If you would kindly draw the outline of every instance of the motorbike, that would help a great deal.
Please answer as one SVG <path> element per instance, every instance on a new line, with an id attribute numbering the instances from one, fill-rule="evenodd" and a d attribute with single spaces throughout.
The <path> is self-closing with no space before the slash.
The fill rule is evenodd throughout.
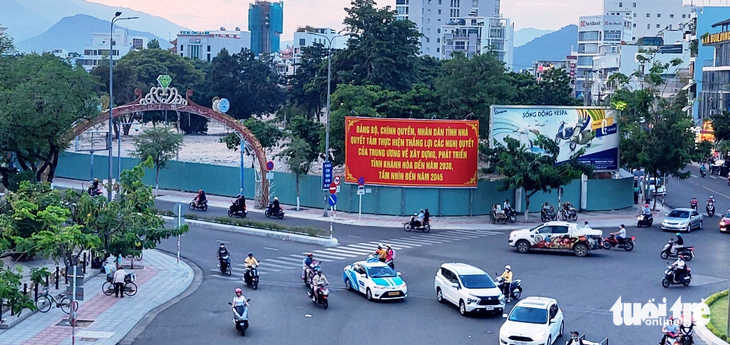
<path id="1" fill-rule="evenodd" d="M 565 221 L 577 221 L 578 217 L 578 213 L 576 209 L 572 206 L 568 206 L 568 208 L 564 207 L 561 207 L 560 214 L 560 219 L 564 220 Z"/>
<path id="2" fill-rule="evenodd" d="M 406 232 L 409 232 L 413 230 L 419 230 L 425 233 L 429 233 L 431 229 L 430 222 L 426 220 L 422 223 L 421 222 L 417 220 L 415 216 L 411 216 L 410 220 L 407 222 L 403 223 L 403 227 Z"/>
<path id="3" fill-rule="evenodd" d="M 319 262 L 315 260 L 310 264 L 309 269 L 303 269 L 304 271 L 302 275 L 303 277 L 302 279 L 305 285 L 306 286 L 311 289 L 311 284 L 313 276 L 314 278 L 315 270 L 320 267 Z"/>
<path id="4" fill-rule="evenodd" d="M 316 295 L 313 295 L 311 291 L 307 293 L 309 297 L 315 305 L 322 305 L 323 309 L 328 309 L 328 296 L 329 294 L 328 285 L 324 284 L 325 285 L 321 285 L 317 286 Z"/>
<path id="5" fill-rule="evenodd" d="M 547 210 L 544 206 L 541 210 L 541 221 L 543 222 L 552 221 L 556 221 L 558 218 L 558 214 L 557 214 L 552 206 L 550 206 Z"/>
<path id="6" fill-rule="evenodd" d="M 708 201 L 706 207 L 706 209 L 708 217 L 713 217 L 715 213 L 715 209 L 714 202 L 710 201 Z"/>
<path id="7" fill-rule="evenodd" d="M 666 259 L 670 257 L 678 257 L 678 255 L 681 255 L 685 261 L 691 261 L 695 256 L 693 251 L 695 247 L 691 247 L 681 246 L 676 248 L 676 252 L 672 253 L 672 247 L 674 243 L 671 239 L 665 245 L 662 250 L 660 255 L 662 259 Z"/>
<path id="8" fill-rule="evenodd" d="M 207 200 L 205 200 L 201 202 L 196 202 L 194 198 L 189 204 L 189 209 L 192 210 L 200 209 L 203 211 L 207 211 L 208 207 Z"/>
<path id="9" fill-rule="evenodd" d="M 694 332 L 693 329 L 695 325 L 694 321 L 688 325 L 682 324 L 680 326 L 681 341 L 680 342 L 681 345 L 692 345 L 694 344 L 693 337 Z"/>
<path id="10" fill-rule="evenodd" d="M 521 280 L 519 279 L 511 281 L 509 291 L 510 296 L 509 297 L 513 300 L 518 300 L 521 296 L 522 289 L 521 284 Z M 500 291 L 504 291 L 503 287 L 505 283 L 503 278 L 495 272 L 495 275 L 497 278 L 498 287 Z"/>
<path id="11" fill-rule="evenodd" d="M 509 207 L 501 211 L 497 210 L 493 210 L 490 214 L 490 219 L 493 224 L 500 221 L 504 224 L 506 224 L 508 220 L 511 224 L 516 222 L 517 213 L 513 208 Z"/>
<path id="12" fill-rule="evenodd" d="M 91 187 L 87 190 L 88 194 L 92 197 L 95 197 L 103 194 L 100 188 L 91 188 Z"/>
<path id="13" fill-rule="evenodd" d="M 259 282 L 259 274 L 257 269 L 257 265 L 253 265 L 249 268 L 247 268 L 244 274 L 243 280 L 247 287 L 251 287 L 255 290 L 257 290 Z"/>
<path id="14" fill-rule="evenodd" d="M 284 217 L 285 212 L 284 212 L 282 207 L 280 206 L 278 211 L 275 215 L 273 208 L 273 202 L 269 202 L 264 214 L 266 218 L 275 217 L 280 218 L 278 219 L 283 219 Z"/>
<path id="15" fill-rule="evenodd" d="M 245 336 L 246 329 L 249 327 L 248 311 L 246 306 L 236 306 L 235 308 L 231 308 L 233 312 L 234 316 L 233 321 L 235 328 L 240 331 L 242 336 Z M 227 303 L 232 306 L 232 301 Z M 247 299 L 247 302 L 250 302 L 250 299 Z"/>
<path id="16" fill-rule="evenodd" d="M 691 270 L 688 266 L 686 269 L 686 272 L 684 276 L 680 281 L 676 281 L 675 277 L 676 269 L 672 264 L 668 263 L 667 268 L 664 273 L 664 277 L 662 281 L 662 286 L 667 289 L 671 285 L 677 285 L 681 284 L 685 286 L 689 286 L 691 281 Z"/>
<path id="17" fill-rule="evenodd" d="M 648 227 L 651 227 L 653 223 L 653 215 L 649 214 L 644 215 L 644 214 L 637 216 L 637 227 L 641 227 L 645 225 Z"/>
<path id="18" fill-rule="evenodd" d="M 692 202 L 691 200 L 690 204 L 690 208 L 694 210 L 697 210 L 698 208 L 698 203 L 696 202 Z"/>
<path id="19" fill-rule="evenodd" d="M 558 132 L 555 137 L 555 140 L 556 144 L 559 144 L 561 140 L 569 140 L 572 138 L 575 131 L 575 127 L 571 127 L 565 128 L 566 123 L 565 121 L 561 121 L 561 123 L 559 127 Z"/>
<path id="20" fill-rule="evenodd" d="M 228 216 L 231 217 L 237 216 L 242 218 L 246 218 L 247 214 L 247 210 L 245 205 L 242 206 L 244 207 L 236 206 L 236 201 L 233 201 L 231 206 L 229 207 L 228 212 Z"/>
<path id="21" fill-rule="evenodd" d="M 700 169 L 700 174 L 701 178 L 705 178 L 706 176 L 706 175 L 705 171 L 701 170 Z"/>
<path id="22" fill-rule="evenodd" d="M 231 264 L 230 256 L 228 255 L 223 255 L 225 256 L 221 257 L 218 266 L 221 272 L 222 273 L 227 275 L 230 276 L 232 275 Z"/>
<path id="23" fill-rule="evenodd" d="M 621 243 L 616 239 L 615 235 L 610 235 L 610 237 L 603 240 L 602 243 L 603 248 L 608 250 L 614 247 L 622 248 L 627 251 L 631 251 L 634 249 L 635 241 L 635 237 L 633 236 L 629 238 L 624 239 Z"/>

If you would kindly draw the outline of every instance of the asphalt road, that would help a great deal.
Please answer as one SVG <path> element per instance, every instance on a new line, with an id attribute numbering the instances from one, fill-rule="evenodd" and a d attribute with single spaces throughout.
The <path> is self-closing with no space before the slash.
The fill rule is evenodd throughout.
<path id="1" fill-rule="evenodd" d="M 704 178 L 700 178 L 699 168 L 693 166 L 688 168 L 692 175 L 689 179 L 683 180 L 679 180 L 675 178 L 669 178 L 667 182 L 667 195 L 665 201 L 667 205 L 672 208 L 676 208 L 680 207 L 687 208 L 692 198 L 696 197 L 699 202 L 699 206 L 702 213 L 706 216 L 705 207 L 708 197 L 712 195 L 716 201 L 716 221 L 705 221 L 705 226 L 709 226 L 711 222 L 713 227 L 717 226 L 720 216 L 730 209 L 730 186 L 728 186 L 726 178 L 718 175 L 708 175 Z"/>
<path id="2" fill-rule="evenodd" d="M 444 231 L 427 234 L 390 231 L 386 238 L 373 228 L 359 228 L 361 238 L 333 249 L 231 233 L 194 228 L 182 238 L 182 255 L 203 268 L 204 280 L 194 293 L 158 315 L 136 340 L 134 344 L 153 344 L 168 343 L 185 344 L 245 342 L 259 344 L 372 344 L 375 340 L 410 344 L 498 344 L 498 332 L 503 320 L 500 316 L 461 317 L 455 306 L 437 303 L 433 289 L 434 275 L 441 263 L 448 262 L 463 262 L 475 265 L 490 273 L 500 272 L 506 263 L 512 265 L 516 279 L 523 279 L 524 296 L 544 296 L 556 298 L 564 310 L 566 331 L 575 330 L 586 333 L 588 340 L 599 341 L 609 335 L 612 344 L 655 344 L 661 335 L 658 326 L 614 326 L 611 308 L 620 296 L 623 303 L 645 303 L 651 299 L 659 303 L 666 298 L 669 309 L 680 296 L 685 303 L 694 302 L 726 287 L 730 274 L 727 263 L 730 259 L 730 237 L 711 228 L 685 235 L 686 243 L 696 246 L 697 257 L 689 263 L 695 279 L 689 287 L 674 286 L 665 290 L 660 283 L 667 262 L 658 256 L 664 243 L 672 234 L 662 232 L 656 225 L 652 228 L 628 228 L 629 236 L 637 236 L 637 245 L 632 253 L 617 249 L 596 251 L 584 259 L 561 253 L 537 253 L 519 254 L 506 244 L 506 232 Z M 368 302 L 364 296 L 345 291 L 342 279 L 342 267 L 364 257 L 375 241 L 384 240 L 407 247 L 397 251 L 396 267 L 410 288 L 405 302 Z M 261 286 L 256 291 L 243 287 L 245 295 L 251 299 L 250 328 L 245 339 L 234 329 L 227 303 L 232 298 L 234 288 L 242 286 L 235 269 L 233 277 L 223 277 L 215 269 L 215 250 L 220 241 L 227 241 L 236 268 L 247 252 L 252 250 L 261 261 Z M 315 257 L 329 260 L 322 265 L 331 284 L 330 308 L 326 311 L 312 304 L 299 277 L 301 253 L 315 250 Z M 160 249 L 174 252 L 177 240 L 171 239 L 161 243 Z M 564 336 L 556 345 L 567 341 Z"/>

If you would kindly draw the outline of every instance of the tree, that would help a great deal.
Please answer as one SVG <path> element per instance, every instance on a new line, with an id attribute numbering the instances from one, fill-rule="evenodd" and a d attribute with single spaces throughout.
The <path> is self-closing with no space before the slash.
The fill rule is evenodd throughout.
<path id="1" fill-rule="evenodd" d="M 712 126 L 714 133 L 715 139 L 717 142 L 730 140 L 730 112 L 726 111 L 723 111 L 719 113 L 711 116 Z"/>
<path id="2" fill-rule="evenodd" d="M 311 149 L 313 148 L 319 148 L 320 144 L 320 133 L 324 127 L 322 124 L 308 119 L 300 115 L 292 118 L 287 125 L 286 129 L 290 132 L 290 136 L 294 139 L 301 139 L 309 145 L 309 154 L 306 158 L 310 161 L 315 161 L 320 153 L 316 150 Z"/>
<path id="3" fill-rule="evenodd" d="M 279 75 L 271 66 L 271 62 L 259 59 L 249 49 L 244 49 L 239 53 L 231 55 L 224 48 L 212 62 L 206 80 L 206 88 L 211 94 L 227 98 L 231 104 L 231 108 L 228 114 L 237 119 L 247 119 L 253 115 L 261 116 L 275 113 L 285 101 L 285 95 L 283 90 L 280 86 L 281 82 Z"/>
<path id="4" fill-rule="evenodd" d="M 493 149 L 482 147 L 482 152 L 489 157 L 490 168 L 502 175 L 502 185 L 498 190 L 503 191 L 521 188 L 525 189 L 525 222 L 527 222 L 530 203 L 530 198 L 539 191 L 548 192 L 568 184 L 583 174 L 590 175 L 593 171 L 593 167 L 579 162 L 578 158 L 585 153 L 585 149 L 580 150 L 572 155 L 569 161 L 556 164 L 559 153 L 559 146 L 552 140 L 542 135 L 538 135 L 534 144 L 545 152 L 543 153 L 534 153 L 525 146 L 520 144 L 519 140 L 509 137 L 505 138 L 505 145 L 496 141 Z"/>
<path id="5" fill-rule="evenodd" d="M 544 73 L 541 80 L 536 84 L 538 86 L 534 104 L 539 105 L 572 106 L 579 105 L 582 103 L 572 96 L 571 80 L 567 72 L 563 69 L 557 69 L 553 68 Z"/>
<path id="6" fill-rule="evenodd" d="M 8 159 L 13 155 L 21 170 L 33 172 L 33 180 L 52 182 L 59 155 L 69 145 L 67 135 L 77 122 L 90 119 L 98 115 L 99 102 L 94 93 L 97 81 L 82 69 L 75 69 L 61 59 L 49 54 L 42 55 L 31 54 L 0 58 L 0 108 L 0 174 L 4 186 L 8 188 L 11 177 L 20 171 L 11 167 L 15 164 Z"/>
<path id="7" fill-rule="evenodd" d="M 159 184 L 159 170 L 166 168 L 170 160 L 172 160 L 182 147 L 183 139 L 182 135 L 172 132 L 170 127 L 157 127 L 146 130 L 134 138 L 135 149 L 132 155 L 144 161 L 150 156 L 156 170 L 155 183 L 155 189 L 158 190 Z"/>
<path id="8" fill-rule="evenodd" d="M 296 178 L 297 202 L 297 210 L 301 209 L 299 200 L 300 194 L 300 176 L 308 174 L 312 161 L 310 158 L 312 154 L 312 150 L 309 144 L 303 139 L 293 136 L 291 141 L 285 150 L 279 153 L 277 156 L 286 158 L 286 163 L 290 171 L 295 174 Z"/>
<path id="9" fill-rule="evenodd" d="M 327 88 L 327 66 L 325 60 L 327 56 L 327 50 L 321 43 L 317 43 L 308 47 L 302 47 L 302 55 L 300 61 L 295 66 L 296 73 L 288 79 L 289 88 L 287 96 L 289 101 L 303 108 L 305 112 L 306 117 L 310 119 L 319 118 L 322 109 L 325 105 Z M 331 83 L 331 88 L 335 89 L 337 80 L 336 71 L 333 71 L 333 77 Z"/>
<path id="10" fill-rule="evenodd" d="M 162 49 L 158 40 L 153 38 L 153 39 L 149 41 L 147 45 L 147 49 Z"/>
<path id="11" fill-rule="evenodd" d="M 346 49 L 342 50 L 333 61 L 333 66 L 336 70 L 341 83 L 352 83 L 356 85 L 377 85 L 389 90 L 406 91 L 410 89 L 412 84 L 418 80 L 419 63 L 418 56 L 420 49 L 419 39 L 421 35 L 418 31 L 415 23 L 408 20 L 396 20 L 396 13 L 388 6 L 378 9 L 374 0 L 351 0 L 351 7 L 344 9 L 347 13 L 343 23 L 350 35 Z"/>
<path id="12" fill-rule="evenodd" d="M 367 86 L 357 86 L 350 84 L 344 84 L 339 86 L 332 96 L 332 106 L 330 118 L 330 148 L 333 153 L 325 153 L 331 157 L 333 164 L 339 165 L 344 163 L 345 135 L 345 116 L 365 116 L 372 117 L 381 116 L 377 112 L 374 106 L 379 98 L 380 87 L 371 85 Z M 325 145 L 326 133 L 324 128 L 320 133 L 320 152 L 325 152 Z"/>
<path id="13" fill-rule="evenodd" d="M 27 295 L 20 291 L 20 287 L 22 284 L 21 279 L 23 279 L 21 267 L 14 268 L 10 266 L 6 268 L 4 262 L 0 261 L 0 302 L 7 300 L 8 304 L 12 310 L 13 314 L 20 316 L 23 310 L 26 309 L 35 310 L 36 308 L 35 304 L 29 293 Z"/>
<path id="14" fill-rule="evenodd" d="M 5 33 L 0 33 L 0 56 L 5 54 L 9 54 L 14 52 L 15 50 L 12 37 Z"/>

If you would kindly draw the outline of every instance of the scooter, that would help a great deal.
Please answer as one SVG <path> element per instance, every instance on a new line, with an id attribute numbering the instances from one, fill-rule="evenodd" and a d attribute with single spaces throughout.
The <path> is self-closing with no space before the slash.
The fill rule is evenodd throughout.
<path id="1" fill-rule="evenodd" d="M 242 278 L 247 287 L 251 287 L 255 290 L 257 290 L 259 282 L 259 274 L 257 269 L 257 265 L 252 265 L 251 268 L 246 269 L 245 274 L 244 272 L 244 277 Z"/>
<path id="2" fill-rule="evenodd" d="M 95 197 L 103 194 L 100 188 L 91 188 L 91 187 L 87 190 L 88 194 L 92 197 Z"/>
<path id="3" fill-rule="evenodd" d="M 521 284 L 521 279 L 516 279 L 518 280 L 513 280 L 510 284 L 509 292 L 511 300 L 518 300 L 521 296 L 522 289 Z M 498 287 L 500 291 L 504 291 L 503 285 L 505 284 L 504 279 L 499 275 L 496 272 L 495 275 L 497 278 Z"/>
<path id="4" fill-rule="evenodd" d="M 328 296 L 329 294 L 328 285 L 318 285 L 316 291 L 318 292 L 314 296 L 311 291 L 307 292 L 309 297 L 315 305 L 322 305 L 323 309 L 328 309 Z"/>
<path id="5" fill-rule="evenodd" d="M 665 276 L 662 281 L 662 286 L 667 289 L 671 285 L 677 285 L 681 284 L 685 286 L 689 286 L 691 281 L 691 269 L 687 266 L 686 271 L 687 271 L 681 281 L 676 281 L 675 277 L 676 269 L 673 264 L 667 263 L 668 264 L 667 268 L 664 272 Z"/>
<path id="6" fill-rule="evenodd" d="M 240 331 L 242 336 L 245 336 L 246 329 L 249 327 L 248 312 L 248 308 L 245 306 L 237 306 L 231 308 L 233 312 L 234 316 L 233 321 L 235 328 Z M 232 301 L 227 303 L 232 306 Z M 247 299 L 247 302 L 250 302 L 250 299 Z"/>
<path id="7" fill-rule="evenodd" d="M 560 218 L 565 221 L 577 221 L 578 217 L 578 213 L 576 209 L 572 206 L 569 206 L 569 208 L 561 207 L 560 214 Z"/>
<path id="8" fill-rule="evenodd" d="M 510 207 L 501 211 L 493 210 L 490 214 L 490 219 L 493 224 L 499 221 L 506 225 L 507 221 L 515 224 L 517 215 L 513 208 Z"/>
<path id="9" fill-rule="evenodd" d="M 197 202 L 194 200 L 189 203 L 189 209 L 192 210 L 200 209 L 203 211 L 207 211 L 208 207 L 207 200 L 205 200 L 201 202 Z"/>
<path id="10" fill-rule="evenodd" d="M 409 222 L 407 222 L 403 223 L 403 227 L 406 232 L 409 232 L 413 230 L 419 230 L 425 233 L 429 233 L 431 229 L 430 222 L 426 220 L 422 223 L 418 221 L 417 221 L 415 216 L 411 216 L 411 218 Z"/>
<path id="11" fill-rule="evenodd" d="M 266 218 L 275 217 L 280 218 L 278 219 L 283 219 L 284 217 L 285 212 L 284 212 L 282 207 L 280 205 L 278 212 L 274 213 L 273 208 L 273 203 L 271 202 L 270 201 L 264 214 Z"/>
<path id="12" fill-rule="evenodd" d="M 694 345 L 693 336 L 694 333 L 693 328 L 695 325 L 694 321 L 687 326 L 683 323 L 680 326 L 681 341 L 680 342 L 681 345 Z"/>
<path id="13" fill-rule="evenodd" d="M 602 243 L 603 248 L 608 250 L 614 247 L 622 248 L 627 251 L 631 251 L 634 249 L 635 241 L 635 237 L 626 238 L 621 243 L 616 239 L 615 235 L 610 235 L 610 237 L 603 240 Z"/>
<path id="14" fill-rule="evenodd" d="M 552 206 L 551 206 L 547 209 L 544 207 L 541 208 L 541 221 L 543 222 L 552 221 L 556 221 L 558 218 L 558 214 L 557 214 Z"/>
<path id="15" fill-rule="evenodd" d="M 561 123 L 559 127 L 558 132 L 555 137 L 555 144 L 559 144 L 561 140 L 571 140 L 569 139 L 573 136 L 575 129 L 575 127 L 571 127 L 565 128 L 566 123 L 565 121 L 561 121 Z"/>
<path id="16" fill-rule="evenodd" d="M 702 170 L 700 170 L 700 174 L 701 178 L 705 178 L 706 176 L 706 172 Z"/>
<path id="17" fill-rule="evenodd" d="M 715 213 L 715 209 L 714 202 L 710 201 L 708 203 L 707 201 L 706 209 L 708 217 L 713 217 Z"/>
<path id="18" fill-rule="evenodd" d="M 233 201 L 231 206 L 229 207 L 228 212 L 228 216 L 231 217 L 237 216 L 242 218 L 246 218 L 247 214 L 247 210 L 245 205 L 244 204 L 242 208 L 235 205 L 235 201 Z"/>
<path id="19" fill-rule="evenodd" d="M 665 245 L 662 250 L 660 256 L 663 260 L 672 257 L 677 258 L 680 254 L 685 261 L 691 261 L 695 256 L 693 251 L 695 247 L 688 247 L 682 246 L 678 247 L 674 253 L 672 253 L 672 248 L 674 241 L 670 239 Z"/>
<path id="20" fill-rule="evenodd" d="M 222 273 L 227 275 L 230 276 L 232 275 L 231 264 L 231 263 L 229 255 L 224 255 L 220 260 L 218 266 L 221 272 Z"/>
<path id="21" fill-rule="evenodd" d="M 639 227 L 639 228 L 643 226 L 651 227 L 653 223 L 653 215 L 649 214 L 644 215 L 644 214 L 637 216 L 637 227 Z"/>

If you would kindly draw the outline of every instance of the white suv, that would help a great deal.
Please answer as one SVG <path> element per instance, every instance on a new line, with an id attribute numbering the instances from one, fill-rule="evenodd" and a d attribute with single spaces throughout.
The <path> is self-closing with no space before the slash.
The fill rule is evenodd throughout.
<path id="1" fill-rule="evenodd" d="M 493 312 L 501 314 L 505 306 L 505 298 L 490 276 L 479 268 L 463 263 L 444 263 L 435 276 L 434 287 L 438 301 L 442 303 L 448 301 L 458 306 L 461 314 L 465 316 L 470 312 L 481 311 Z"/>
<path id="2" fill-rule="evenodd" d="M 501 345 L 518 345 L 539 344 L 552 345 L 558 337 L 562 336 L 564 332 L 564 320 L 562 311 L 555 299 L 539 297 L 528 297 L 517 303 L 512 309 L 504 324 L 500 327 L 499 337 Z"/>

